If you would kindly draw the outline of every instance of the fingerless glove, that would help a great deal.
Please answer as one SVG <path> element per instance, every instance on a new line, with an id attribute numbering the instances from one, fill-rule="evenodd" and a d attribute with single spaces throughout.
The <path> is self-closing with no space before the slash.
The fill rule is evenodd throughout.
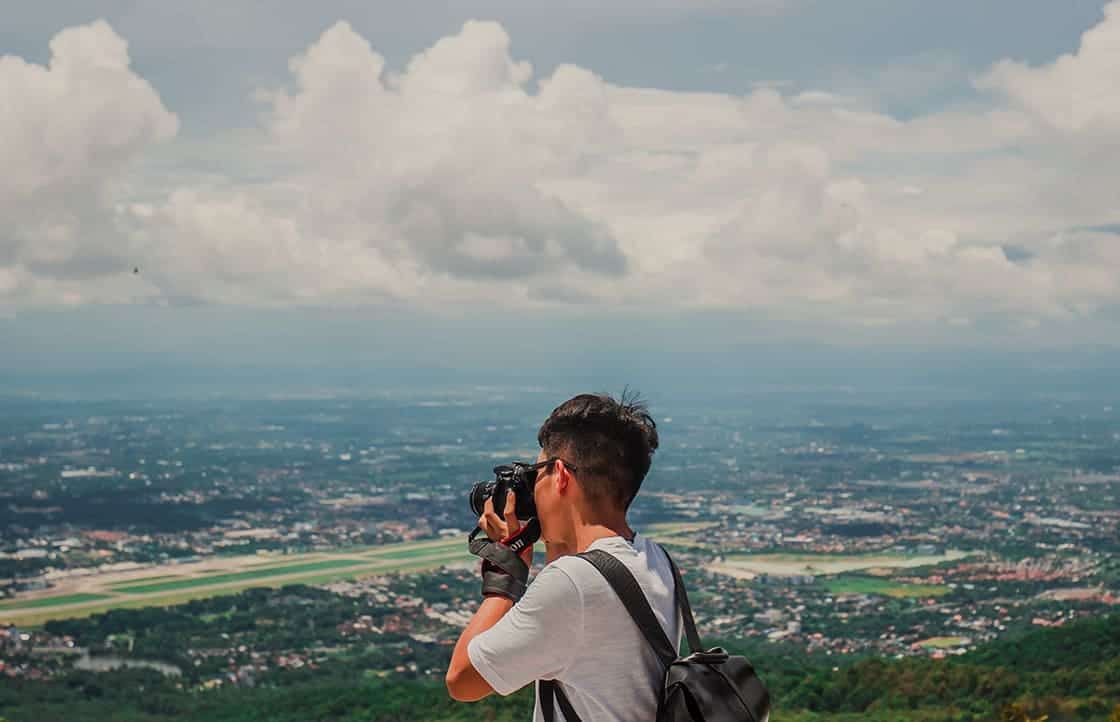
<path id="1" fill-rule="evenodd" d="M 503 596 L 517 602 L 524 594 L 527 588 L 529 568 L 515 552 L 502 542 L 496 542 L 482 537 L 469 539 L 469 548 L 471 553 L 482 558 L 482 593 L 484 597 L 495 595 Z"/>

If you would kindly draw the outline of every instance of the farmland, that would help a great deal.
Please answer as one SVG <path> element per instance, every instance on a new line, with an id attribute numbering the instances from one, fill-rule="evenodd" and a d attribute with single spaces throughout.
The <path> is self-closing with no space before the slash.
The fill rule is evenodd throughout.
<path id="1" fill-rule="evenodd" d="M 23 608 L 38 608 L 79 604 L 92 601 L 107 599 L 110 595 L 83 593 L 53 596 L 24 600 L 11 600 L 0 602 L 0 611 L 14 607 Z"/>
<path id="2" fill-rule="evenodd" d="M 874 594 L 898 598 L 940 596 L 948 593 L 949 589 L 946 585 L 928 584 L 905 584 L 877 578 L 852 575 L 843 575 L 838 577 L 829 579 L 824 583 L 830 593 L 837 594 L 851 593 L 860 594 Z"/>

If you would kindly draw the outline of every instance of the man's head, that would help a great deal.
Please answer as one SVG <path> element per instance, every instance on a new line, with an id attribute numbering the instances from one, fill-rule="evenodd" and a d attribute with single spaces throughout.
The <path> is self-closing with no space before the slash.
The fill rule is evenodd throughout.
<path id="1" fill-rule="evenodd" d="M 538 461 L 556 458 L 562 461 L 542 469 L 538 474 L 535 494 L 542 525 L 548 527 L 563 498 L 577 499 L 596 516 L 609 516 L 625 512 L 635 496 L 650 467 L 652 456 L 658 445 L 656 425 L 642 401 L 625 393 L 619 401 L 606 394 L 581 394 L 559 405 L 543 423 L 538 434 L 541 451 Z M 574 480 L 578 488 L 575 495 L 569 495 L 568 479 Z"/>

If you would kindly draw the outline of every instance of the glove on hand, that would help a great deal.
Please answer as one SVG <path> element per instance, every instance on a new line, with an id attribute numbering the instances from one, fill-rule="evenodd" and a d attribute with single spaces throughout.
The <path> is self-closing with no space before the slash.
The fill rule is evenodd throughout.
<path id="1" fill-rule="evenodd" d="M 471 553 L 482 558 L 482 593 L 484 597 L 495 595 L 503 596 L 517 603 L 527 590 L 529 567 L 520 557 L 519 552 L 536 541 L 540 534 L 539 523 L 535 519 L 511 538 L 496 542 L 480 535 L 481 530 L 477 529 L 468 537 L 468 545 Z"/>

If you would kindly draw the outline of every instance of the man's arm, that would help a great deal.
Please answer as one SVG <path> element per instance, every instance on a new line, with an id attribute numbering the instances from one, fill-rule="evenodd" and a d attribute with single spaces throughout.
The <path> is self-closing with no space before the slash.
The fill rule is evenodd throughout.
<path id="1" fill-rule="evenodd" d="M 450 696 L 457 701 L 476 701 L 493 693 L 494 689 L 475 668 L 469 659 L 468 646 L 474 637 L 491 628 L 514 606 L 514 601 L 502 596 L 488 596 L 483 602 L 457 641 L 445 680 Z M 504 539 L 520 530 L 520 523 L 515 514 L 515 498 L 513 492 L 508 492 L 505 507 L 505 520 L 497 516 L 491 499 L 486 500 L 483 513 L 478 523 L 491 540 Z M 526 565 L 531 565 L 533 552 L 531 544 L 522 553 L 522 559 Z"/>
<path id="2" fill-rule="evenodd" d="M 495 691 L 474 667 L 469 658 L 468 645 L 474 637 L 494 626 L 513 606 L 513 601 L 502 597 L 490 597 L 485 599 L 464 631 L 456 644 L 445 680 L 450 696 L 459 701 L 475 701 L 485 698 Z M 546 563 L 550 563 L 555 559 L 570 552 L 566 547 L 546 541 Z"/>
<path id="3" fill-rule="evenodd" d="M 513 606 L 513 601 L 503 597 L 493 596 L 485 599 L 472 619 L 461 635 L 454 649 L 450 665 L 446 677 L 446 684 L 451 698 L 460 701 L 477 701 L 493 693 L 493 689 L 472 665 L 468 653 L 468 645 L 474 637 L 494 626 Z"/>

